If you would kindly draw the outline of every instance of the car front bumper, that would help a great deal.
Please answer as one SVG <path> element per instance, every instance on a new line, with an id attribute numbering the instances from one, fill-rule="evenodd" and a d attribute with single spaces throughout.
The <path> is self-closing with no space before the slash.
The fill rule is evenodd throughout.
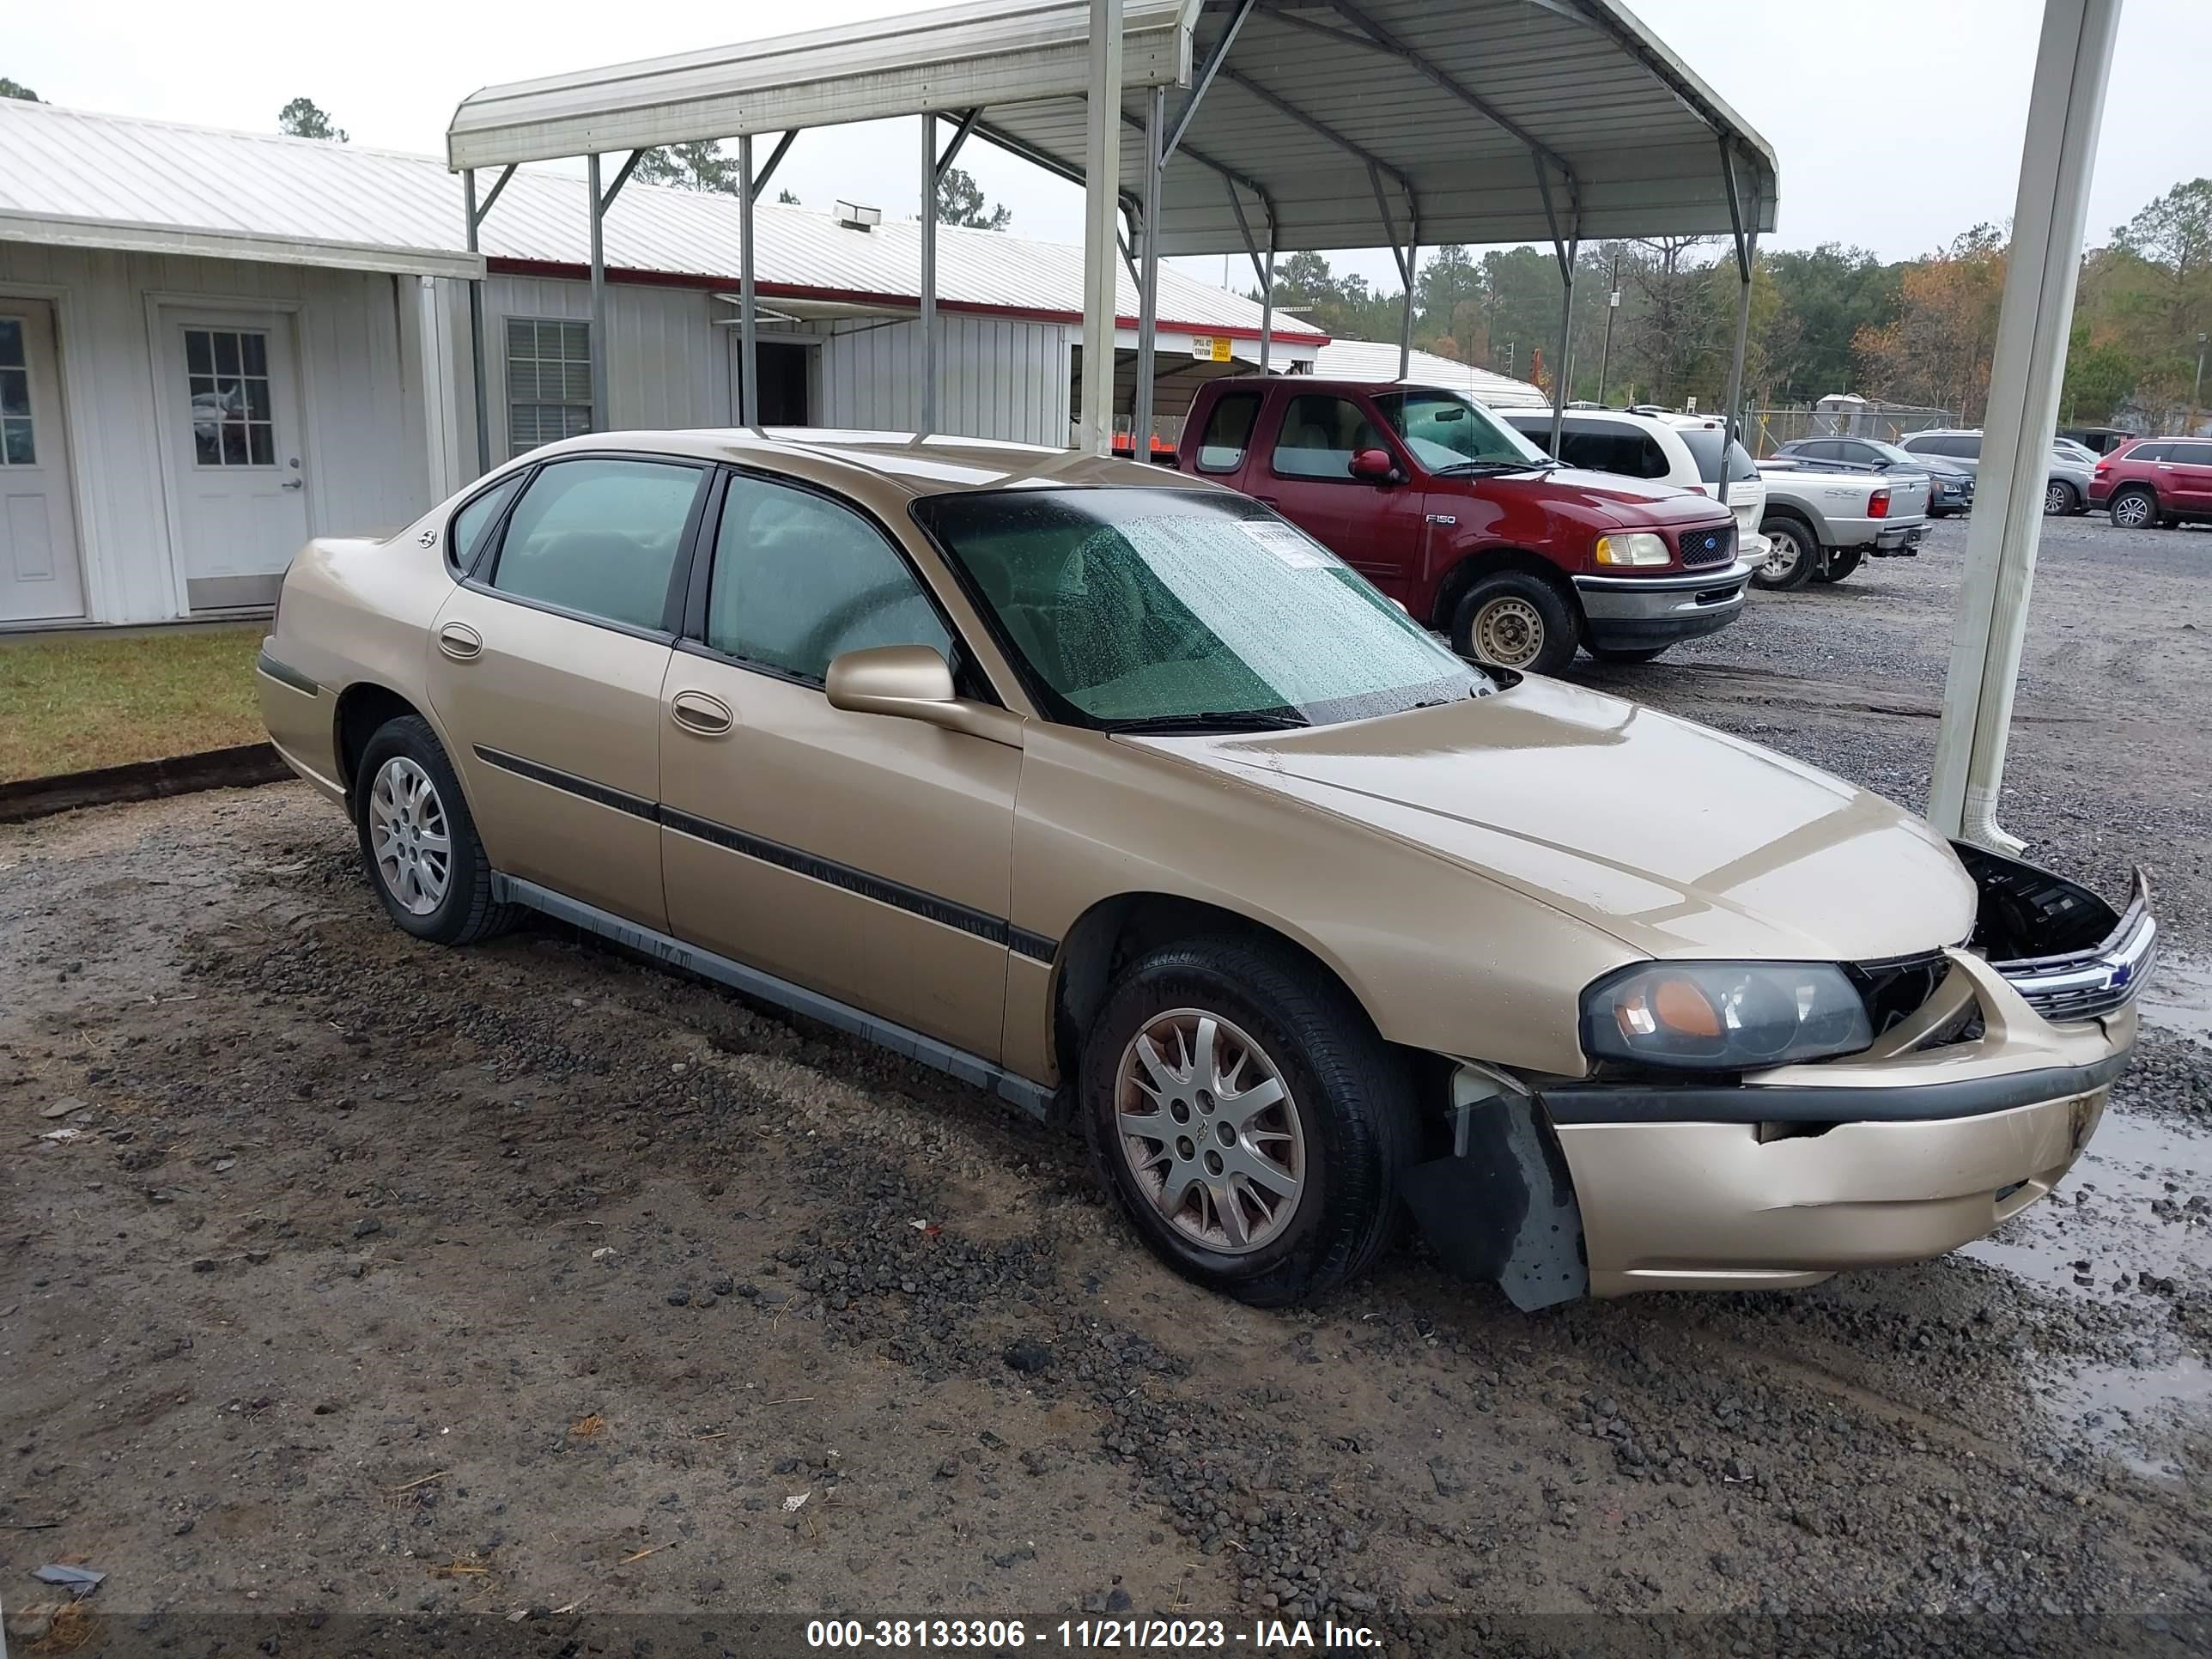
<path id="1" fill-rule="evenodd" d="M 1976 1041 L 1869 1056 L 1781 1068 L 1725 1085 L 1565 1085 L 1540 1093 L 1580 1205 L 1590 1293 L 1605 1297 L 1645 1290 L 1786 1287 L 1813 1283 L 1842 1268 L 1922 1260 L 1980 1237 L 2055 1188 L 2086 1146 L 2136 1039 L 2136 1013 L 2129 1002 L 2096 1018 L 2054 1024 L 2040 1017 L 2012 979 L 1977 956 L 1954 949 L 1947 992 L 1978 1002 L 1985 1028 Z M 2155 928 L 2146 911 L 2130 911 L 2128 938 L 2112 946 L 2131 975 L 2145 970 Z"/>
<path id="2" fill-rule="evenodd" d="M 1630 648 L 1658 646 L 1711 634 L 1729 624 L 1741 611 L 1748 578 L 1755 566 L 1751 559 L 1741 558 L 1711 570 L 1646 577 L 1578 575 L 1573 578 L 1592 644 L 1603 647 Z"/>

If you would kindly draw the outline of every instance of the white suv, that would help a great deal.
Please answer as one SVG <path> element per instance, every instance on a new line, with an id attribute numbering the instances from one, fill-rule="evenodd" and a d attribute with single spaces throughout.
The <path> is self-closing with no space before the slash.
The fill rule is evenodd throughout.
<path id="1" fill-rule="evenodd" d="M 1616 474 L 1715 496 L 1722 455 L 1721 422 L 1694 415 L 1650 415 L 1610 410 L 1571 409 L 1565 412 L 1558 460 L 1577 469 Z M 1766 496 L 1765 483 L 1740 442 L 1727 445 L 1730 464 L 1729 505 L 1737 522 L 1740 556 L 1756 563 L 1766 557 L 1767 540 L 1759 532 Z M 1549 448 L 1553 415 L 1540 409 L 1496 411 L 1498 416 L 1540 447 Z"/>

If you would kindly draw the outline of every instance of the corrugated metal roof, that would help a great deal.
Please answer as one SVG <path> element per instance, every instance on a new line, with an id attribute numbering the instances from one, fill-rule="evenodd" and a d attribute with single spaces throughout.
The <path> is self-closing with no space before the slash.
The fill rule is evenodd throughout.
<path id="1" fill-rule="evenodd" d="M 1256 234 L 1271 226 L 1278 250 L 1548 240 L 1553 230 L 1535 159 L 1541 156 L 1559 234 L 1585 237 L 1725 233 L 1732 227 L 1720 150 L 1729 144 L 1751 220 L 1772 229 L 1778 183 L 1773 149 L 1617 0 L 1270 0 L 1247 11 L 1231 0 L 1187 0 L 1188 62 L 1204 65 L 1233 17 L 1245 19 L 1164 172 L 1161 248 L 1169 254 L 1234 252 L 1244 245 L 1229 191 L 1241 191 Z M 598 148 L 713 137 L 797 125 L 981 106 L 995 137 L 1079 171 L 1084 157 L 1085 100 L 1067 81 L 1066 50 L 1085 21 L 1085 0 L 985 0 L 974 4 L 480 92 L 459 108 L 447 140 L 454 165 L 485 165 Z M 1172 0 L 1131 0 L 1130 18 L 1147 44 L 1127 70 L 1121 170 L 1125 191 L 1143 173 L 1142 111 L 1164 59 L 1153 40 Z M 965 81 L 958 60 L 918 78 L 908 72 L 937 35 L 979 41 L 992 73 Z M 1170 91 L 1171 119 L 1187 94 Z"/>
<path id="2" fill-rule="evenodd" d="M 1399 347 L 1395 343 L 1339 339 L 1322 346 L 1316 354 L 1314 374 L 1322 378 L 1388 383 L 1401 380 L 1458 392 L 1480 404 L 1495 409 L 1549 408 L 1549 397 L 1533 385 L 1418 349 L 1412 351 L 1407 374 L 1399 375 Z"/>
<path id="3" fill-rule="evenodd" d="M 194 252 L 367 269 L 466 272 L 461 182 L 439 159 L 314 141 L 226 131 L 0 100 L 0 239 Z M 868 233 L 842 228 L 828 213 L 764 203 L 757 206 L 756 270 L 764 294 L 796 289 L 823 296 L 915 297 L 920 283 L 919 222 L 888 221 Z M 606 215 L 606 257 L 610 270 L 733 283 L 739 266 L 738 205 L 733 197 L 645 185 L 631 180 Z M 1082 311 L 1081 249 L 1002 233 L 939 228 L 938 281 L 939 302 L 1077 319 Z M 588 264 L 587 190 L 582 179 L 532 167 L 519 169 L 483 223 L 483 252 L 490 258 L 578 268 Z M 1162 267 L 1158 300 L 1162 328 L 1257 333 L 1261 310 L 1247 299 Z M 1125 269 L 1119 270 L 1116 307 L 1133 327 L 1139 298 Z M 1278 319 L 1278 336 L 1311 343 L 1325 337 L 1317 329 Z"/>

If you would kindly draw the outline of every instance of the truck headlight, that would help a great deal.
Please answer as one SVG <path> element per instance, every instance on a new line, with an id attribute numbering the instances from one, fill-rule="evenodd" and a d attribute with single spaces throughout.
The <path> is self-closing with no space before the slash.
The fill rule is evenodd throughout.
<path id="1" fill-rule="evenodd" d="M 1617 532 L 1598 537 L 1593 552 L 1596 564 L 1611 566 L 1662 566 L 1670 562 L 1671 554 L 1662 537 L 1652 532 Z"/>
<path id="2" fill-rule="evenodd" d="M 1583 1048 L 1590 1056 L 1680 1070 L 1744 1071 L 1856 1052 L 1869 1046 L 1874 1036 L 1863 998 L 1839 967 L 1830 963 L 1750 963 L 1659 962 L 1636 965 L 1601 978 L 1584 992 L 1581 1024 Z"/>

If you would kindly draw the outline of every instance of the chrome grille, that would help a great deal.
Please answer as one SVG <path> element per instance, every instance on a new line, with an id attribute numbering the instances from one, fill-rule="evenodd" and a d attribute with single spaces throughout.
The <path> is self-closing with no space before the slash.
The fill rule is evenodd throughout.
<path id="1" fill-rule="evenodd" d="M 1729 562 L 1734 557 L 1736 531 L 1732 521 L 1729 526 L 1709 529 L 1684 531 L 1678 537 L 1678 552 L 1680 562 L 1685 568 L 1697 568 Z"/>

